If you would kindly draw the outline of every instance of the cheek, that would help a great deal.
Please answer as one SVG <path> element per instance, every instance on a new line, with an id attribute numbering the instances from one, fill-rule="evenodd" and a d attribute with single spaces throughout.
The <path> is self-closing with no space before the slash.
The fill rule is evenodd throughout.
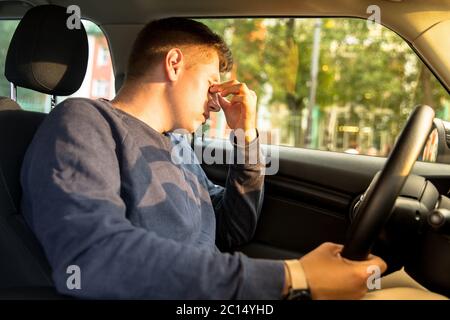
<path id="1" fill-rule="evenodd" d="M 193 79 L 191 81 L 187 80 L 187 82 L 183 89 L 184 91 L 185 96 L 189 102 L 190 103 L 194 103 L 198 104 L 200 99 L 202 98 L 202 93 L 201 95 L 202 89 L 200 83 L 199 83 Z"/>
<path id="2" fill-rule="evenodd" d="M 195 106 L 193 106 L 197 111 L 205 109 L 206 106 L 208 101 L 208 91 L 209 87 L 204 85 L 199 85 L 198 84 L 192 93 L 195 98 Z"/>
<path id="3" fill-rule="evenodd" d="M 183 85 L 184 97 L 185 97 L 184 102 L 185 106 L 191 111 L 184 114 L 197 115 L 204 112 L 207 105 L 208 99 L 208 92 L 209 88 L 208 81 L 205 81 L 203 77 L 194 76 L 186 74 Z"/>

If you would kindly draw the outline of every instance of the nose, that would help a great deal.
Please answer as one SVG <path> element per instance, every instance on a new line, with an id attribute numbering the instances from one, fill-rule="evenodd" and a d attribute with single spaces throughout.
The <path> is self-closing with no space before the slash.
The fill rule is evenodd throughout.
<path id="1" fill-rule="evenodd" d="M 218 93 L 208 93 L 208 99 L 209 97 L 208 103 L 208 107 L 209 111 L 216 112 L 220 111 L 221 107 L 218 96 Z"/>

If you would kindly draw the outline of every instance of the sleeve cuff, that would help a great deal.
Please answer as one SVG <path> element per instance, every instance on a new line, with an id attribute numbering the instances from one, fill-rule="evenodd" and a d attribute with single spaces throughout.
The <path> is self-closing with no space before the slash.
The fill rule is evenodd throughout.
<path id="1" fill-rule="evenodd" d="M 285 273 L 284 262 L 280 260 L 259 259 L 249 258 L 243 255 L 243 268 L 244 272 L 243 279 L 243 286 L 238 298 L 241 299 L 255 300 L 259 299 L 270 300 L 278 300 L 283 298 L 282 293 L 285 281 Z"/>
<path id="2" fill-rule="evenodd" d="M 238 141 L 235 131 L 231 131 L 229 139 L 233 147 L 233 164 L 244 165 L 260 165 L 264 163 L 264 157 L 262 153 L 260 148 L 259 137 L 259 132 L 255 127 L 256 133 L 256 138 L 249 143 L 245 143 L 242 136 L 242 141 Z"/>

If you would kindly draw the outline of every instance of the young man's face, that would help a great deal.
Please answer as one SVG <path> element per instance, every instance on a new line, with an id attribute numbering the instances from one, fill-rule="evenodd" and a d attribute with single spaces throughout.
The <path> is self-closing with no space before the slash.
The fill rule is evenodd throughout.
<path id="1" fill-rule="evenodd" d="M 195 61 L 195 53 L 190 53 L 190 57 L 185 57 L 186 61 L 185 66 L 178 80 L 174 85 L 173 104 L 177 126 L 175 129 L 185 129 L 192 133 L 209 118 L 210 112 L 208 106 L 210 102 L 211 104 L 209 90 L 210 86 L 220 82 L 219 61 L 218 54 L 214 49 L 210 49 L 211 51 L 207 58 L 203 57 L 199 61 Z M 194 59 L 194 63 L 191 62 L 187 59 Z"/>

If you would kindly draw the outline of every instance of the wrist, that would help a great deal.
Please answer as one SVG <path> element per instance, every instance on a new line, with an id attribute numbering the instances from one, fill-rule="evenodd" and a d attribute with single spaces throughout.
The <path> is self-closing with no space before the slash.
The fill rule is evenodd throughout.
<path id="1" fill-rule="evenodd" d="M 291 290 L 292 285 L 290 273 L 288 268 L 285 262 L 284 264 L 285 278 L 284 285 L 282 293 L 283 298 L 284 298 L 288 295 L 290 288 Z"/>
<path id="2" fill-rule="evenodd" d="M 293 260 L 285 260 L 285 265 L 288 271 L 290 278 L 291 283 L 291 287 L 294 289 L 308 289 L 308 285 L 303 267 L 303 266 L 300 260 L 296 259 L 291 259 Z"/>
<path id="3" fill-rule="evenodd" d="M 234 130 L 234 134 L 237 140 L 238 144 L 239 145 L 248 144 L 255 140 L 258 136 L 256 128 L 246 129 L 237 128 L 235 129 Z"/>
<path id="4" fill-rule="evenodd" d="M 311 295 L 302 264 L 297 258 L 292 260 L 284 260 L 285 270 L 285 285 L 283 289 L 283 298 L 290 300 L 311 300 Z"/>

